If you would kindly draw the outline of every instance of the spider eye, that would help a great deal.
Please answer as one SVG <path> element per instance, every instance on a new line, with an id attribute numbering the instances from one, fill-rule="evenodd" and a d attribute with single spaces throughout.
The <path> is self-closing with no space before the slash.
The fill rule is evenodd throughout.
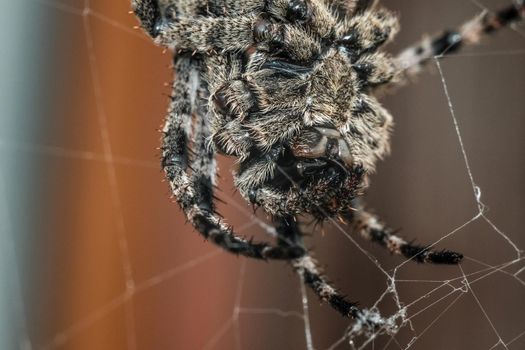
<path id="1" fill-rule="evenodd" d="M 359 63 L 354 65 L 353 66 L 354 71 L 355 70 L 358 75 L 359 79 L 362 81 L 366 81 L 369 76 L 373 73 L 374 67 L 372 64 L 368 63 Z"/>
<path id="2" fill-rule="evenodd" d="M 257 190 L 255 189 L 250 189 L 248 193 L 248 197 L 252 205 L 253 204 L 257 204 Z"/>
<path id="3" fill-rule="evenodd" d="M 353 30 L 341 38 L 338 42 L 342 49 L 349 57 L 352 62 L 353 62 L 357 59 L 362 48 L 361 47 L 359 41 L 359 36 L 357 31 Z"/>
<path id="4" fill-rule="evenodd" d="M 288 9 L 286 15 L 289 20 L 298 21 L 303 21 L 307 20 L 310 16 L 310 13 L 308 4 L 306 0 L 292 0 L 289 2 Z"/>
<path id="5" fill-rule="evenodd" d="M 257 20 L 253 28 L 253 35 L 256 42 L 260 42 L 269 39 L 271 31 L 271 22 L 268 15 L 266 14 L 262 14 Z"/>
<path id="6" fill-rule="evenodd" d="M 358 41 L 359 39 L 357 34 L 356 31 L 351 31 L 346 35 L 339 40 L 339 43 L 347 48 L 351 50 L 356 50 L 358 47 Z"/>

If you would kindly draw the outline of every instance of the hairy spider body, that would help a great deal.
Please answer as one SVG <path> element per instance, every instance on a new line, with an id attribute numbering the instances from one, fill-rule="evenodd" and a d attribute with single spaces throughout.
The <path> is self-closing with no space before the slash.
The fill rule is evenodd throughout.
<path id="1" fill-rule="evenodd" d="M 360 236 L 385 246 L 391 252 L 419 262 L 455 264 L 461 261 L 463 255 L 449 251 L 433 251 L 427 247 L 415 246 L 397 236 L 375 216 L 365 211 L 357 199 L 368 186 L 368 177 L 375 169 L 375 163 L 389 153 L 389 137 L 393 123 L 392 118 L 372 94 L 376 89 L 402 79 L 404 74 L 414 74 L 433 56 L 457 51 L 461 46 L 477 42 L 481 36 L 521 19 L 525 11 L 522 0 L 498 13 L 478 16 L 457 30 L 424 40 L 395 57 L 379 50 L 399 31 L 397 18 L 389 11 L 379 8 L 370 0 L 132 0 L 132 6 L 145 31 L 158 43 L 174 50 L 175 76 L 172 99 L 163 133 L 162 163 L 174 195 L 190 221 L 203 236 L 231 252 L 259 259 L 281 259 L 290 261 L 317 295 L 344 315 L 353 317 L 373 327 L 384 325 L 343 297 L 323 277 L 304 246 L 296 217 L 308 213 L 320 221 L 335 216 L 344 217 Z M 214 203 L 215 152 L 238 158 L 238 166 L 234 173 L 235 184 L 244 198 L 273 216 L 278 234 L 277 245 L 248 241 L 236 235 L 215 212 Z"/>

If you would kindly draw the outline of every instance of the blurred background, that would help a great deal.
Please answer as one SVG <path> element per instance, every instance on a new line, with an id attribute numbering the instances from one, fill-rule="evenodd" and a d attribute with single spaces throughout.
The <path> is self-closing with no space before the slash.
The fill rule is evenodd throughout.
<path id="1" fill-rule="evenodd" d="M 183 349 L 306 349 L 300 280 L 286 264 L 255 262 L 221 252 L 193 231 L 170 196 L 158 163 L 159 129 L 167 106 L 170 80 L 170 54 L 155 46 L 138 30 L 127 0 L 0 0 L 0 35 L 3 46 L 0 61 L 0 349 Z M 402 260 L 369 243 L 356 240 L 368 257 L 337 226 L 310 227 L 309 243 L 331 280 L 349 297 L 371 307 L 387 289 L 389 281 L 378 266 L 392 274 L 395 267 L 396 294 L 407 307 L 412 327 L 405 326 L 394 339 L 383 335 L 367 347 L 374 349 L 525 349 L 525 266 L 518 253 L 525 245 L 523 222 L 525 203 L 525 30 L 523 26 L 501 32 L 476 47 L 441 62 L 475 183 L 479 186 L 489 221 L 477 216 L 478 209 L 441 81 L 435 66 L 411 83 L 381 98 L 397 120 L 391 156 L 378 166 L 366 202 L 393 227 L 402 229 L 402 234 L 421 243 L 433 243 L 445 237 L 437 246 L 462 251 L 467 258 L 460 268 L 402 264 Z M 502 0 L 384 1 L 384 5 L 401 15 L 402 31 L 389 51 L 396 52 L 427 34 L 458 24 L 480 12 L 482 6 L 493 11 L 511 2 Z M 343 336 L 350 323 L 322 304 L 308 291 L 310 325 L 315 349 L 352 349 Z M 230 179 L 231 159 L 221 159 L 221 212 L 241 234 L 265 238 L 263 229 L 247 204 L 236 195 Z M 384 315 L 396 312 L 392 294 L 386 293 L 379 307 Z"/>

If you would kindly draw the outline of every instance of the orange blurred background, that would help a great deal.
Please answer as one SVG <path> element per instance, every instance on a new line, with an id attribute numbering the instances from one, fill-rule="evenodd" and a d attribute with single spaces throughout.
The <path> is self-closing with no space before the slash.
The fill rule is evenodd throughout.
<path id="1" fill-rule="evenodd" d="M 32 10 L 22 15 L 34 26 L 35 32 L 24 31 L 22 43 L 31 43 L 32 54 L 21 57 L 29 74 L 17 81 L 24 94 L 19 103 L 25 105 L 14 131 L 1 133 L 7 203 L 15 245 L 23 305 L 21 326 L 15 331 L 19 349 L 305 349 L 299 279 L 286 264 L 254 262 L 219 251 L 190 228 L 170 195 L 158 162 L 159 129 L 168 102 L 171 55 L 156 47 L 137 29 L 127 1 L 30 0 Z M 403 234 L 422 243 L 434 242 L 477 215 L 476 205 L 439 75 L 431 69 L 414 82 L 381 99 L 397 120 L 392 156 L 377 169 L 367 201 L 393 227 L 403 227 Z M 523 231 L 525 160 L 524 133 L 525 45 L 523 27 L 503 32 L 462 56 L 442 62 L 476 183 L 482 189 L 482 200 L 490 209 L 487 215 L 519 249 L 525 246 Z M 497 271 L 477 281 L 470 292 L 438 300 L 452 289 L 437 281 L 462 277 L 459 268 L 404 265 L 397 275 L 400 299 L 408 304 L 440 285 L 444 288 L 426 297 L 429 307 L 418 306 L 419 315 L 413 319 L 415 331 L 404 329 L 386 349 L 404 349 L 415 335 L 414 349 L 467 349 L 490 348 L 501 339 L 508 342 L 525 330 L 525 286 L 513 274 L 525 265 L 520 260 L 503 272 Z M 350 240 L 328 224 L 322 230 L 313 228 L 310 243 L 329 276 L 349 297 L 365 306 L 373 304 L 387 288 L 385 276 Z M 396 52 L 427 33 L 457 24 L 481 11 L 473 1 L 383 1 L 384 5 L 400 13 L 403 30 L 391 51 Z M 516 251 L 506 239 L 480 218 L 437 245 L 464 252 L 469 259 L 462 266 L 466 274 L 515 259 Z M 265 237 L 249 206 L 236 195 L 228 173 L 233 161 L 222 158 L 221 198 L 227 203 L 219 209 L 228 222 L 247 236 Z M 349 324 L 309 294 L 310 315 L 315 349 L 325 349 L 342 337 Z M 403 261 L 378 248 L 358 240 L 389 272 Z M 525 349 L 525 336 L 508 345 L 509 349 Z M 507 1 L 485 1 L 486 6 L 494 10 Z M 394 310 L 389 295 L 381 310 Z M 377 349 L 385 347 L 389 337 L 376 341 Z M 337 349 L 351 349 L 343 344 Z"/>

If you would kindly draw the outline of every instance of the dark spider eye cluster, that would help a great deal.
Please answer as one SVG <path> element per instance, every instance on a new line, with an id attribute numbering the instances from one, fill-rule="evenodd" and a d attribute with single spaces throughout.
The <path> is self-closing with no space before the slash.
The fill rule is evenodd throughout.
<path id="1" fill-rule="evenodd" d="M 254 26 L 253 27 L 253 35 L 255 40 L 253 41 L 257 42 L 261 42 L 268 38 L 270 34 L 271 25 L 270 16 L 266 14 L 261 14 L 255 22 Z"/>
<path id="2" fill-rule="evenodd" d="M 308 0 L 290 0 L 286 14 L 287 18 L 292 21 L 304 21 L 308 19 L 310 15 L 310 9 L 308 5 Z"/>

